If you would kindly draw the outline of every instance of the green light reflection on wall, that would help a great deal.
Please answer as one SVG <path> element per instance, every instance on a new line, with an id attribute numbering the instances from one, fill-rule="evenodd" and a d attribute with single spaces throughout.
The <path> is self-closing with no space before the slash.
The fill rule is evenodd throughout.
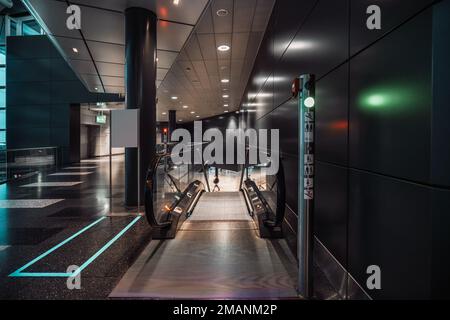
<path id="1" fill-rule="evenodd" d="M 374 111 L 395 112 L 413 108 L 425 101 L 425 93 L 427 90 L 417 85 L 409 83 L 403 84 L 396 84 L 386 85 L 373 87 L 361 93 L 358 102 L 360 108 L 369 111 Z"/>

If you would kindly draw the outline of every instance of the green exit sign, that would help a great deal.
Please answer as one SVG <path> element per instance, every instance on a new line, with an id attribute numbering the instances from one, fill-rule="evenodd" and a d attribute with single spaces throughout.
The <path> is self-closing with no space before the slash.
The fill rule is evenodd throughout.
<path id="1" fill-rule="evenodd" d="M 106 115 L 97 115 L 96 118 L 96 123 L 99 124 L 106 124 L 107 120 Z"/>

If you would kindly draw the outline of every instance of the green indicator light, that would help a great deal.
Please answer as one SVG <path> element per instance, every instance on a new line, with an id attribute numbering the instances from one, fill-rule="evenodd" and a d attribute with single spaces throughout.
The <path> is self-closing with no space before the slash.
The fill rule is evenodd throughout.
<path id="1" fill-rule="evenodd" d="M 305 107 L 310 108 L 314 107 L 315 105 L 315 99 L 313 97 L 309 97 L 305 99 L 304 103 Z"/>

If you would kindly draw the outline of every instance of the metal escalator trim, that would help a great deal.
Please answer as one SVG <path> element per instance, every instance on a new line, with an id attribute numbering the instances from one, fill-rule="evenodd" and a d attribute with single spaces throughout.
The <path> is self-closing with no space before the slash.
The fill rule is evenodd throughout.
<path id="1" fill-rule="evenodd" d="M 188 217 L 191 216 L 201 197 L 205 191 L 204 190 L 199 192 L 198 192 L 194 200 L 189 207 L 187 211 L 187 215 Z"/>

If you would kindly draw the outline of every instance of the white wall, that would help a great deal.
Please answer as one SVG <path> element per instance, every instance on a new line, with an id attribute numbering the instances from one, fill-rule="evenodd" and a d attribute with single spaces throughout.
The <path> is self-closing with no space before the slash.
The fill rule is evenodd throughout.
<path id="1" fill-rule="evenodd" d="M 109 155 L 110 129 L 110 114 L 106 112 L 104 113 L 107 118 L 107 123 L 102 125 L 96 124 L 96 118 L 97 112 L 90 111 L 87 107 L 81 107 L 81 116 L 80 123 L 81 127 L 80 134 L 81 134 L 80 143 L 81 159 L 85 159 L 89 157 L 88 150 L 89 144 L 93 145 L 92 148 L 93 148 L 91 156 L 96 157 L 105 156 Z M 124 148 L 112 148 L 112 154 L 124 154 Z"/>

